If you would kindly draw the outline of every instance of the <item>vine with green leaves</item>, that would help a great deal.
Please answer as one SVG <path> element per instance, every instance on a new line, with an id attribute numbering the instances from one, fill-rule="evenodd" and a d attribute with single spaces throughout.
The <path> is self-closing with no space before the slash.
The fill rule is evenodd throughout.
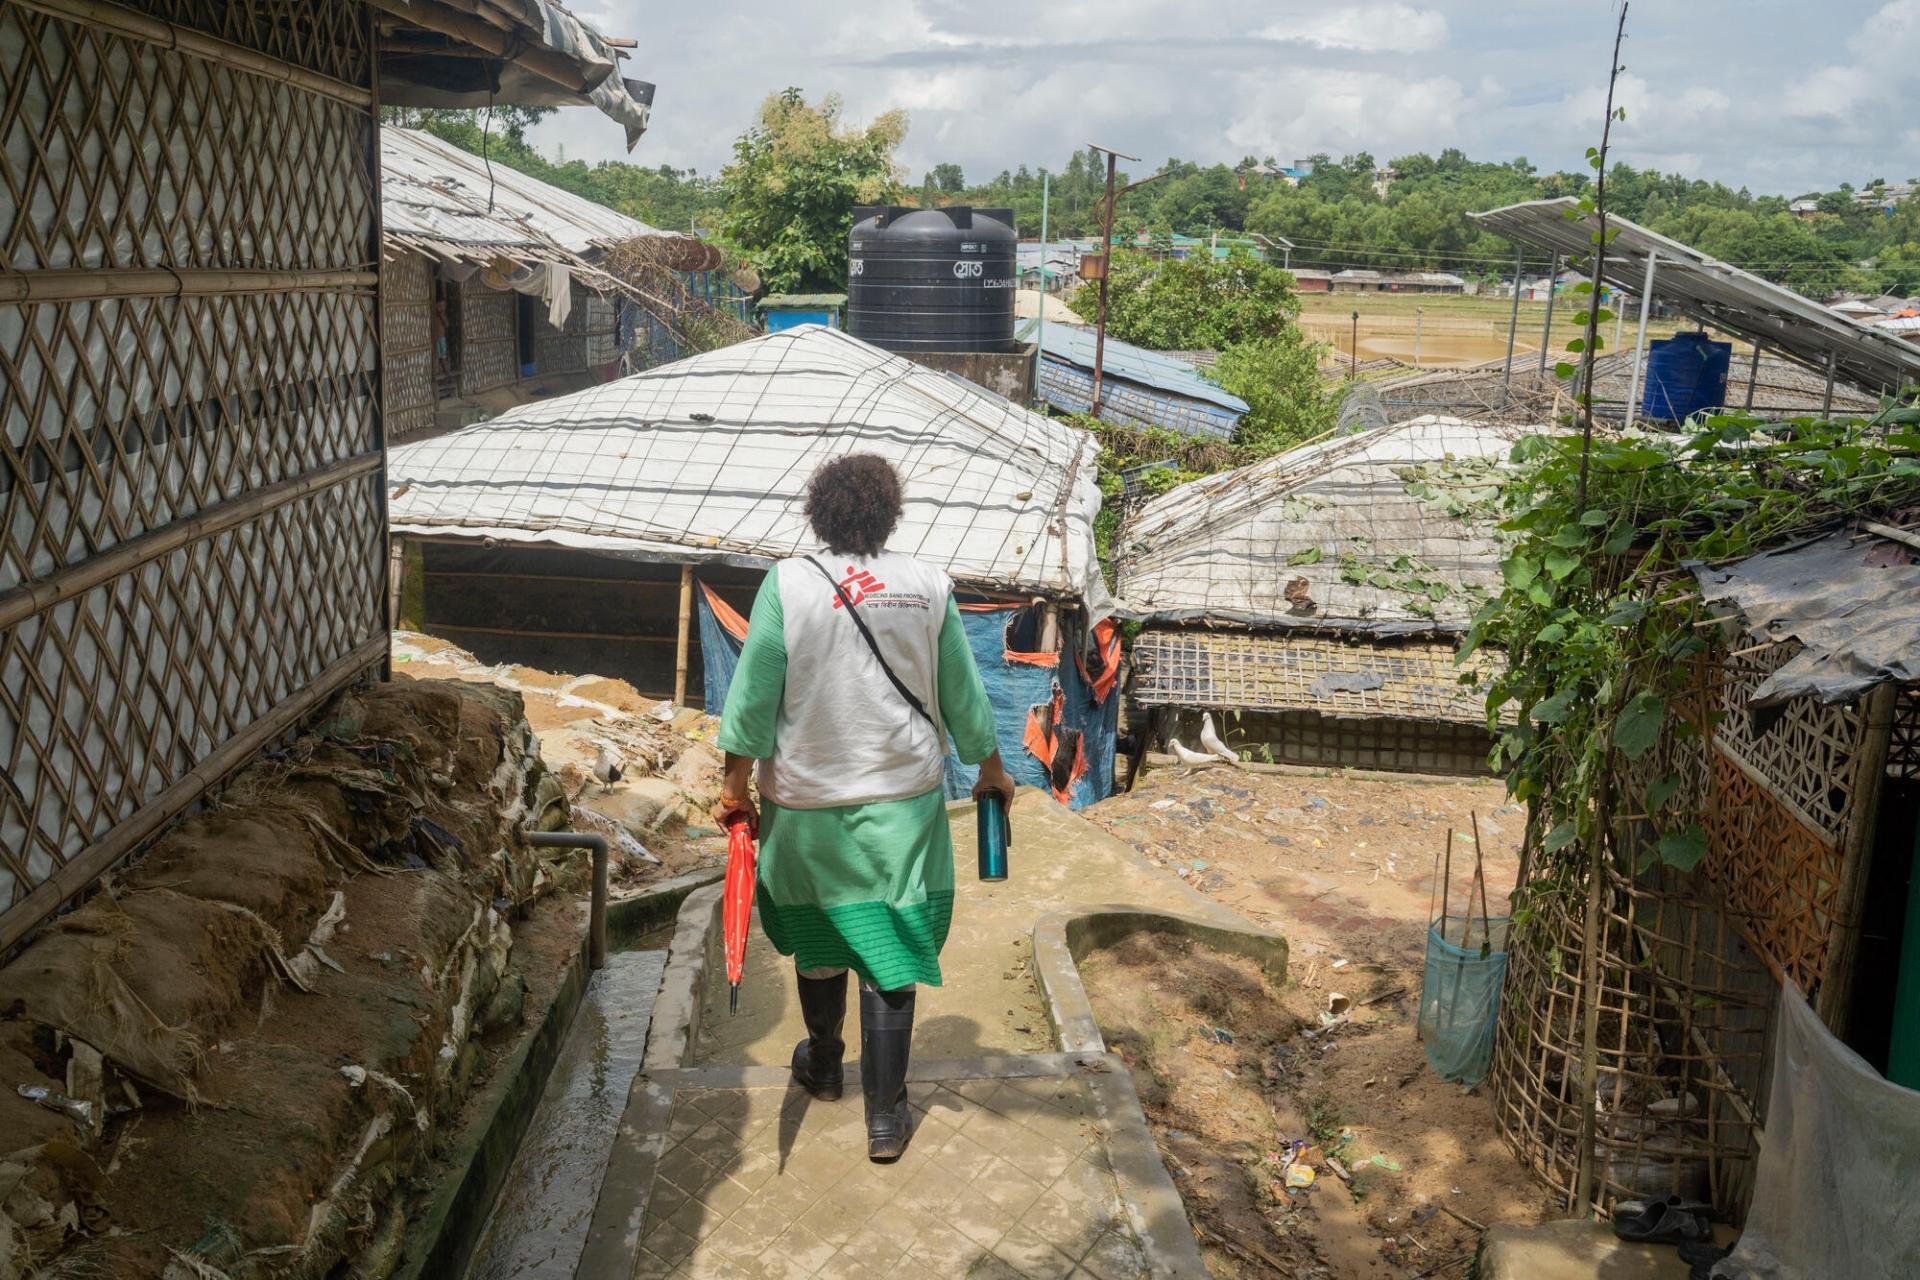
<path id="1" fill-rule="evenodd" d="M 1515 473 L 1500 492 L 1510 551 L 1503 563 L 1504 590 L 1479 610 L 1459 648 L 1462 660 L 1485 644 L 1503 649 L 1507 666 L 1487 687 L 1488 726 L 1497 734 L 1492 761 L 1516 798 L 1535 805 L 1540 856 L 1604 838 L 1610 810 L 1647 819 L 1658 833 L 1645 857 L 1687 871 L 1707 848 L 1697 815 L 1667 811 L 1681 779 L 1657 779 L 1644 795 L 1610 796 L 1616 754 L 1635 762 L 1665 734 L 1696 732 L 1674 709 L 1695 676 L 1688 660 L 1717 642 L 1718 630 L 1704 625 L 1690 564 L 1731 562 L 1815 529 L 1920 503 L 1920 398 L 1889 402 L 1870 419 L 1768 423 L 1744 414 L 1714 416 L 1687 433 L 1584 438 L 1574 434 L 1528 437 L 1514 448 Z M 1503 726 L 1502 712 L 1512 709 L 1518 720 Z M 1588 478 L 1585 500 L 1578 491 L 1582 471 Z"/>

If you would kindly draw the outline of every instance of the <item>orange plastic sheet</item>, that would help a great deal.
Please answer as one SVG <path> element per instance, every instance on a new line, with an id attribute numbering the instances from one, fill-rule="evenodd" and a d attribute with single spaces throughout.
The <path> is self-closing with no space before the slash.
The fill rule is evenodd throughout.
<path id="1" fill-rule="evenodd" d="M 1084 736 L 1077 737 L 1074 746 L 1074 755 L 1066 785 L 1062 787 L 1052 787 L 1052 767 L 1059 749 L 1059 729 L 1063 718 L 1065 701 L 1063 692 L 1056 683 L 1050 704 L 1032 707 L 1023 734 L 1023 745 L 1040 763 L 1048 778 L 1049 788 L 1057 802 L 1068 805 L 1072 787 L 1084 777 L 1088 768 L 1084 747 Z"/>
<path id="2" fill-rule="evenodd" d="M 748 632 L 748 619 L 728 604 L 715 592 L 702 581 L 700 587 L 715 618 L 725 630 L 737 640 L 744 642 Z"/>
<path id="3" fill-rule="evenodd" d="M 1089 671 L 1083 656 L 1076 652 L 1075 660 L 1082 676 L 1090 687 L 1096 705 L 1103 705 L 1118 683 L 1121 652 L 1121 636 L 1117 623 L 1110 618 L 1095 625 L 1092 635 L 1100 666 L 1097 674 Z"/>

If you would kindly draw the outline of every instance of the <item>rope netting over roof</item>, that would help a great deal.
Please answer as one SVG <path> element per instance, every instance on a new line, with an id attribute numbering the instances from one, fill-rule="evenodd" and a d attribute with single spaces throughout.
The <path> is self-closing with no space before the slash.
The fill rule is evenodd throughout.
<path id="1" fill-rule="evenodd" d="M 920 366 L 837 331 L 809 324 L 698 355 L 628 378 L 528 406 L 457 432 L 393 450 L 389 466 L 395 533 L 575 547 L 651 559 L 758 564 L 818 547 L 803 513 L 805 483 L 823 462 L 854 452 L 878 453 L 897 465 L 905 483 L 905 512 L 888 547 L 945 568 L 958 582 L 979 589 L 1082 600 L 1097 618 L 1111 606 L 1094 551 L 1093 523 L 1100 507 L 1094 438 L 980 390 L 964 380 Z"/>
<path id="2" fill-rule="evenodd" d="M 1301 447 L 1243 468 L 1192 481 L 1145 505 L 1129 525 L 1117 590 L 1137 614 L 1159 621 L 1194 621 L 1382 635 L 1462 631 L 1485 595 L 1497 588 L 1502 552 L 1486 519 L 1505 458 L 1525 429 L 1430 416 Z"/>
<path id="3" fill-rule="evenodd" d="M 383 232 L 388 238 L 416 238 L 457 246 L 520 248 L 540 256 L 552 244 L 576 254 L 637 238 L 672 234 L 500 164 L 488 165 L 482 158 L 424 131 L 385 126 L 381 131 L 381 185 Z"/>

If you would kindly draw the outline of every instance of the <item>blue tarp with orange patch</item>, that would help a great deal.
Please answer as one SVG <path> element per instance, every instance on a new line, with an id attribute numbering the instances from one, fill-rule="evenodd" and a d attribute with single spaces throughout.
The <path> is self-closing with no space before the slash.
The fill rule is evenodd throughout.
<path id="1" fill-rule="evenodd" d="M 1120 653 L 1119 631 L 1110 621 L 1097 625 L 1090 644 L 1063 663 L 1061 654 L 1032 652 L 1009 647 L 1009 637 L 1030 629 L 1031 611 L 1018 605 L 968 604 L 961 607 L 962 621 L 995 714 L 998 743 L 1004 763 L 1020 784 L 1044 789 L 1074 809 L 1082 808 L 1112 793 L 1119 700 L 1115 695 Z M 705 676 L 706 707 L 722 708 L 747 630 L 747 620 L 703 584 L 698 599 L 699 627 Z M 950 753 L 945 764 L 946 794 L 955 800 L 969 795 L 978 772 Z"/>

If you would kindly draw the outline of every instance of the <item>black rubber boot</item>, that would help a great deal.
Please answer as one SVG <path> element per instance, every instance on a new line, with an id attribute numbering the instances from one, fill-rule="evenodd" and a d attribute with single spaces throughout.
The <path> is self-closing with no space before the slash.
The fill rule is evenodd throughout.
<path id="1" fill-rule="evenodd" d="M 847 973 L 830 978 L 814 979 L 798 975 L 799 998 L 803 1019 L 810 1037 L 796 1045 L 792 1059 L 792 1073 L 796 1081 L 812 1096 L 823 1101 L 833 1101 L 841 1098 L 844 1086 L 843 1059 L 845 1047 L 842 1031 L 846 1010 Z"/>
<path id="2" fill-rule="evenodd" d="M 860 990 L 861 1070 L 870 1159 L 877 1162 L 895 1161 L 904 1153 L 912 1128 L 906 1086 L 915 1003 L 914 988 L 880 992 L 863 985 Z"/>

